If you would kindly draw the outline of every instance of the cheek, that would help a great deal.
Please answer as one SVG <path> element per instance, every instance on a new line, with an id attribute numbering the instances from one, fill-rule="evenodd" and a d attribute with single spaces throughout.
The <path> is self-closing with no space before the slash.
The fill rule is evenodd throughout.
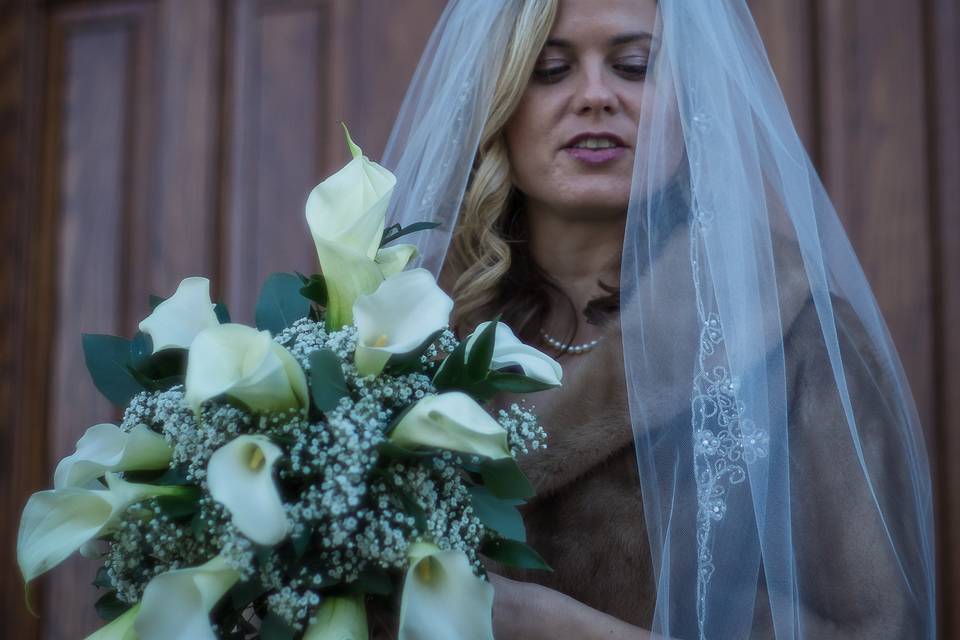
<path id="1" fill-rule="evenodd" d="M 505 139 L 507 145 L 513 180 L 517 187 L 524 192 L 537 191 L 538 184 L 547 178 L 554 160 L 554 154 L 550 111 L 547 106 L 531 99 L 525 99 L 519 106 L 505 129 Z"/>

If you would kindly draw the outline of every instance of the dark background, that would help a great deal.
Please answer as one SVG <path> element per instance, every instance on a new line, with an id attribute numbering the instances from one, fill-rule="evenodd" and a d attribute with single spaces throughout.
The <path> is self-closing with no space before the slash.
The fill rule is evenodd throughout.
<path id="1" fill-rule="evenodd" d="M 208 275 L 237 320 L 250 321 L 254 294 L 265 276 L 275 270 L 313 270 L 315 257 L 302 212 L 308 189 L 349 159 L 337 121 L 342 118 L 370 158 L 379 158 L 407 83 L 444 0 L 0 0 L 0 509 L 0 622 L 4 638 L 76 639 L 95 629 L 93 562 L 73 559 L 40 580 L 33 599 L 42 618 L 27 614 L 14 553 L 18 517 L 29 493 L 51 485 L 53 468 L 88 426 L 116 417 L 109 404 L 99 399 L 84 370 L 80 332 L 131 334 L 148 311 L 147 293 L 168 294 L 187 275 Z M 799 130 L 831 194 L 868 274 L 905 365 L 926 431 L 936 490 L 941 637 L 960 637 L 960 401 L 960 66 L 960 4 L 955 0 L 756 0 L 751 3 Z"/>

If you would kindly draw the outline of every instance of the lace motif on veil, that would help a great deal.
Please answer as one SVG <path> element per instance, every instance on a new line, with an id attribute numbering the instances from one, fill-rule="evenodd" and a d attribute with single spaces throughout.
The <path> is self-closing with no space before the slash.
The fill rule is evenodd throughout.
<path id="1" fill-rule="evenodd" d="M 701 250 L 715 217 L 713 211 L 706 207 L 694 196 L 693 219 L 690 229 L 690 259 L 700 333 L 691 397 L 694 472 L 697 486 L 697 610 L 699 637 L 704 640 L 707 592 L 714 569 L 712 550 L 713 534 L 726 513 L 728 492 L 747 478 L 747 466 L 768 455 L 770 433 L 745 416 L 745 407 L 738 395 L 740 380 L 730 374 L 724 349 L 724 329 L 715 305 L 705 302 L 703 291 L 708 274 L 701 258 Z M 702 112 L 698 112 L 690 119 L 698 135 L 710 133 L 710 117 Z M 700 162 L 699 135 L 690 136 L 691 164 Z"/>

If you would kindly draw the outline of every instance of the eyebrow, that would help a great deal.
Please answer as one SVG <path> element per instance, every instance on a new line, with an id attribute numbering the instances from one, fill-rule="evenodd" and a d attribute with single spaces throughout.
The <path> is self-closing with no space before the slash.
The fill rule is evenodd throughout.
<path id="1" fill-rule="evenodd" d="M 638 32 L 636 33 L 627 33 L 618 35 L 611 38 L 608 42 L 608 46 L 616 46 L 629 43 L 641 41 L 652 41 L 653 35 L 647 32 Z M 546 41 L 545 46 L 549 46 L 567 49 L 574 49 L 575 47 L 571 41 L 555 38 L 551 38 Z"/>

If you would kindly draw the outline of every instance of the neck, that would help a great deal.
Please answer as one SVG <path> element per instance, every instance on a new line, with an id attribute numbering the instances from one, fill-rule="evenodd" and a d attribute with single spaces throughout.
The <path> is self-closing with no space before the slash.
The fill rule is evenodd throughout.
<path id="1" fill-rule="evenodd" d="M 598 285 L 598 280 L 610 286 L 619 286 L 620 267 L 625 221 L 625 215 L 612 215 L 608 212 L 579 212 L 576 217 L 564 216 L 530 202 L 527 211 L 529 230 L 529 248 L 533 259 L 556 282 L 563 293 L 572 301 L 581 321 L 577 339 L 589 340 L 599 334 L 600 329 L 586 324 L 582 312 L 589 300 L 609 294 Z M 551 291 L 552 307 L 558 311 L 551 314 L 551 323 L 546 327 L 547 331 L 566 332 L 573 329 L 565 319 L 569 316 L 567 301 Z"/>

